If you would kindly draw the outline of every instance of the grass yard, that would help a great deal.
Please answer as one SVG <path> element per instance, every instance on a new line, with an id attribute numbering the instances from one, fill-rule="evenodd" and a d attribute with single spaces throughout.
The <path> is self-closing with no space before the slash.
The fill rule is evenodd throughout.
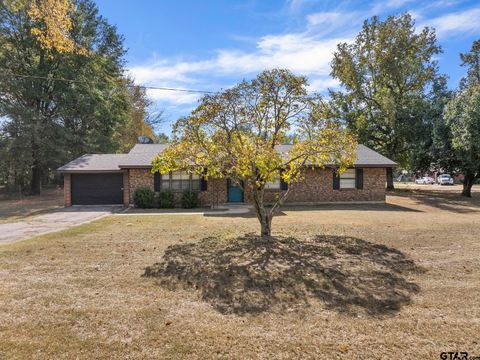
<path id="1" fill-rule="evenodd" d="M 468 351 L 470 355 L 480 355 L 480 194 L 468 200 L 440 190 L 400 190 L 389 196 L 387 205 L 327 206 L 307 208 L 288 208 L 274 220 L 274 244 L 255 241 L 253 234 L 258 231 L 257 220 L 250 216 L 113 216 L 66 231 L 0 247 L 0 359 L 96 359 L 219 358 L 438 359 L 443 351 Z"/>
<path id="2" fill-rule="evenodd" d="M 5 222 L 11 222 L 25 219 L 25 218 L 41 214 L 59 208 L 63 206 L 63 189 L 45 189 L 42 193 L 42 195 L 36 196 L 25 196 L 21 198 L 14 198 L 0 197 L 0 223 Z"/>

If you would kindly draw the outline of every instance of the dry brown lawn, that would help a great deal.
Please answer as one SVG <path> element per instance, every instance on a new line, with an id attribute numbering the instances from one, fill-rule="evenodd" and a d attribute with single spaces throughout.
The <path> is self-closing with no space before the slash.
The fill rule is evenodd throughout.
<path id="1" fill-rule="evenodd" d="M 11 222 L 25 219 L 26 218 L 53 210 L 63 206 L 63 189 L 47 189 L 42 192 L 42 195 L 36 196 L 25 196 L 21 198 L 10 199 L 4 197 L 0 198 L 0 223 L 5 222 Z"/>
<path id="2" fill-rule="evenodd" d="M 470 355 L 480 355 L 480 199 L 477 192 L 472 200 L 461 199 L 455 194 L 438 190 L 396 191 L 385 205 L 329 206 L 287 209 L 274 220 L 275 237 L 270 244 L 258 240 L 251 233 L 258 231 L 256 219 L 250 216 L 239 217 L 182 215 L 178 216 L 113 216 L 79 227 L 0 248 L 0 359 L 98 359 L 217 358 L 438 359 L 442 351 L 468 351 Z"/>

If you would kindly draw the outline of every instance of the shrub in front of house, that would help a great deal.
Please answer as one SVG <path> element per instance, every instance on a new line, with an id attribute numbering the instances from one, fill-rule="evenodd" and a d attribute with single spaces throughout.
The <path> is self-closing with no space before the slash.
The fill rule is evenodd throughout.
<path id="1" fill-rule="evenodd" d="M 139 208 L 150 208 L 154 207 L 155 203 L 155 195 L 152 189 L 151 189 L 147 187 L 137 187 L 135 190 L 133 195 L 134 205 Z"/>
<path id="2" fill-rule="evenodd" d="M 194 192 L 188 190 L 183 192 L 181 200 L 181 204 L 183 208 L 187 209 L 196 208 L 198 205 L 198 193 Z"/>
<path id="3" fill-rule="evenodd" d="M 172 191 L 168 190 L 163 190 L 158 193 L 157 198 L 157 206 L 161 208 L 174 208 L 175 202 L 174 198 L 174 194 Z"/>

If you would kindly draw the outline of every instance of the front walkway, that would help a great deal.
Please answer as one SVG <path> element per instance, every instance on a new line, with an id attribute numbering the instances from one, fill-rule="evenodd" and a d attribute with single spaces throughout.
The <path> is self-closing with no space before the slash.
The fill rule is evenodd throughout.
<path id="1" fill-rule="evenodd" d="M 250 212 L 252 208 L 252 205 L 242 204 L 228 204 L 224 205 L 221 205 L 214 209 L 180 209 L 176 208 L 170 209 L 149 209 L 129 208 L 125 211 L 114 215 L 121 216 L 158 216 L 169 215 L 167 216 L 176 215 L 197 215 L 204 216 L 227 215 L 237 215 L 246 214 Z"/>
<path id="2" fill-rule="evenodd" d="M 32 237 L 62 230 L 75 226 L 81 225 L 112 214 L 122 210 L 121 206 L 74 206 L 62 209 L 46 214 L 32 217 L 26 220 L 0 224 L 0 245 L 7 244 L 27 239 Z"/>

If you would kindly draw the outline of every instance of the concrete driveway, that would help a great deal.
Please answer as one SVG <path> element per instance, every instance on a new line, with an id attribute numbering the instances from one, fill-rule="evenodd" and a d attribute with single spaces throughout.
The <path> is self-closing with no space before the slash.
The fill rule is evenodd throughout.
<path id="1" fill-rule="evenodd" d="M 75 226 L 87 223 L 123 210 L 121 206 L 72 206 L 72 207 L 61 209 L 50 213 L 32 217 L 25 220 L 8 223 L 4 223 L 0 224 L 0 245 L 7 244 L 27 239 L 36 236 L 63 230 Z"/>

